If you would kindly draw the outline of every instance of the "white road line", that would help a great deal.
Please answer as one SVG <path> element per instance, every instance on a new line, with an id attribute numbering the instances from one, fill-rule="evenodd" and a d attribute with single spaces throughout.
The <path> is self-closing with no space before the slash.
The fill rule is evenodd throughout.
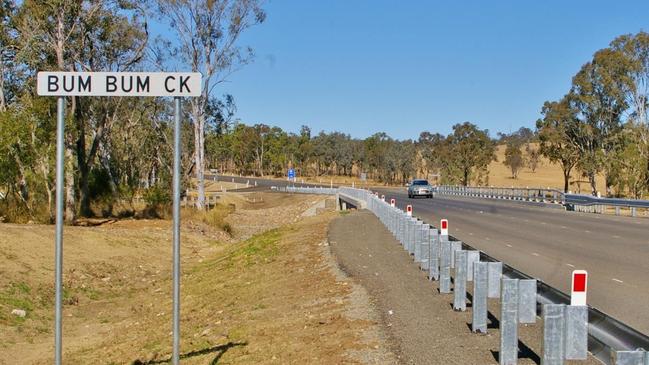
<path id="1" fill-rule="evenodd" d="M 545 222 L 541 222 L 542 225 L 547 225 L 547 223 Z"/>
<path id="2" fill-rule="evenodd" d="M 617 235 L 613 235 L 612 237 L 617 239 L 621 238 L 621 237 Z"/>
<path id="3" fill-rule="evenodd" d="M 473 236 L 473 233 L 469 233 L 470 236 Z"/>
<path id="4" fill-rule="evenodd" d="M 587 230 L 583 231 L 586 233 L 591 233 L 591 231 Z"/>
<path id="5" fill-rule="evenodd" d="M 566 266 L 568 266 L 574 268 L 575 266 L 571 264 L 567 263 L 566 262 Z"/>
<path id="6" fill-rule="evenodd" d="M 619 283 L 623 283 L 623 281 L 615 278 L 612 278 L 612 280 L 618 282 Z"/>
<path id="7" fill-rule="evenodd" d="M 561 228 L 566 229 L 569 227 L 563 226 L 561 226 Z"/>
<path id="8" fill-rule="evenodd" d="M 506 246 L 511 248 L 512 246 L 513 245 L 507 244 L 506 245 Z"/>
<path id="9" fill-rule="evenodd" d="M 532 253 L 533 256 L 539 256 L 539 254 L 537 253 Z"/>
<path id="10" fill-rule="evenodd" d="M 488 241 L 491 239 L 488 237 L 487 237 L 484 239 Z"/>

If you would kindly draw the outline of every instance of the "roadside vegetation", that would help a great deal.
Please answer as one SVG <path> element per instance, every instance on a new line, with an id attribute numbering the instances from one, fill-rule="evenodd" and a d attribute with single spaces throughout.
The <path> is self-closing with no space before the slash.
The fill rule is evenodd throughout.
<path id="1" fill-rule="evenodd" d="M 559 166 L 561 183 L 551 185 L 569 190 L 575 181 L 585 181 L 591 193 L 640 198 L 649 190 L 649 132 L 647 125 L 649 70 L 649 34 L 644 32 L 619 36 L 608 47 L 596 52 L 574 77 L 565 97 L 544 103 L 534 131 L 524 127 L 511 134 L 494 136 L 474 122 L 456 123 L 448 136 L 423 130 L 417 139 L 397 140 L 380 131 L 362 140 L 341 132 L 316 132 L 306 125 L 299 131 L 287 131 L 269 125 L 236 119 L 236 102 L 231 95 L 216 96 L 211 90 L 227 81 L 227 76 L 254 60 L 252 50 L 237 41 L 249 28 L 263 23 L 267 17 L 259 1 L 188 1 L 152 0 L 147 7 L 136 1 L 83 2 L 53 1 L 49 7 L 37 1 L 3 0 L 0 5 L 0 221 L 50 223 L 54 220 L 55 170 L 55 99 L 35 96 L 35 74 L 41 70 L 92 71 L 134 71 L 153 68 L 168 69 L 168 59 L 178 60 L 174 65 L 204 74 L 203 94 L 185 108 L 182 143 L 183 190 L 194 193 L 198 210 L 206 209 L 206 173 L 215 168 L 220 173 L 283 177 L 289 167 L 295 168 L 298 178 L 326 182 L 337 176 L 388 184 L 403 184 L 415 177 L 427 178 L 436 184 L 491 185 L 501 182 L 493 163 L 508 167 L 506 185 L 517 185 L 526 168 L 536 173 L 538 167 Z M 65 144 L 65 220 L 70 225 L 85 217 L 121 217 L 133 215 L 132 201 L 144 197 L 150 215 L 162 214 L 169 201 L 171 181 L 171 113 L 169 101 L 162 98 L 66 98 L 67 114 Z M 149 34 L 148 20 L 154 16 L 169 26 L 171 40 L 166 42 Z M 498 145 L 508 146 L 504 158 L 498 158 Z M 544 184 L 528 179 L 531 186 Z"/>

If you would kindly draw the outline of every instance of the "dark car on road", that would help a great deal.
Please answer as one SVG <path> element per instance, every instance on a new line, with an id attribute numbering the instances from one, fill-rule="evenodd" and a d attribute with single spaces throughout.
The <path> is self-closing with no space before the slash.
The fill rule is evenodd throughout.
<path id="1" fill-rule="evenodd" d="M 413 198 L 419 196 L 423 196 L 429 198 L 433 198 L 434 188 L 430 185 L 428 181 L 424 179 L 414 179 L 408 186 L 408 197 Z"/>

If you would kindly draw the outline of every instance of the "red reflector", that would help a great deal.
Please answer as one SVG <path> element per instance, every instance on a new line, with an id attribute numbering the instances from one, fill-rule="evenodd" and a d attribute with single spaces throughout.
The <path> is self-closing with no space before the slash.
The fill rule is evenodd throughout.
<path id="1" fill-rule="evenodd" d="M 573 283 L 573 291 L 578 292 L 585 292 L 586 288 L 586 274 L 580 273 L 576 273 L 578 274 L 574 274 Z"/>
<path id="2" fill-rule="evenodd" d="M 447 229 L 448 222 L 446 221 L 442 221 L 442 229 Z"/>

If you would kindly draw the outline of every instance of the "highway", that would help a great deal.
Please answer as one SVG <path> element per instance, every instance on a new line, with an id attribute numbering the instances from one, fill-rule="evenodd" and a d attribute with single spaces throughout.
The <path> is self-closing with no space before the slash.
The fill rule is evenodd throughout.
<path id="1" fill-rule="evenodd" d="M 386 200 L 396 198 L 397 206 L 404 210 L 407 204 L 413 204 L 413 214 L 426 222 L 436 226 L 443 217 L 449 219 L 450 234 L 500 260 L 569 294 L 571 273 L 575 269 L 583 269 L 589 272 L 588 299 L 589 304 L 644 333 L 649 335 L 649 219 L 572 212 L 556 209 L 528 205 L 518 202 L 476 198 L 448 197 L 436 195 L 434 199 L 408 198 L 405 188 L 375 189 L 386 196 Z M 271 186 L 287 186 L 289 181 L 234 177 L 236 182 L 257 181 L 259 186 L 253 190 L 267 189 Z M 219 177 L 220 180 L 231 181 L 232 176 Z M 295 186 L 308 186 L 308 184 L 295 184 Z"/>
<path id="2" fill-rule="evenodd" d="M 387 200 L 395 198 L 398 206 L 404 210 L 407 204 L 413 204 L 413 214 L 426 222 L 437 226 L 440 219 L 445 218 L 449 219 L 450 234 L 498 259 L 569 294 L 571 273 L 575 269 L 583 269 L 589 272 L 588 303 L 646 334 L 649 332 L 649 219 L 569 212 L 559 209 L 529 206 L 521 203 L 477 198 L 466 198 L 437 196 L 433 199 L 408 199 L 405 189 L 377 189 L 381 194 L 385 194 Z"/>

